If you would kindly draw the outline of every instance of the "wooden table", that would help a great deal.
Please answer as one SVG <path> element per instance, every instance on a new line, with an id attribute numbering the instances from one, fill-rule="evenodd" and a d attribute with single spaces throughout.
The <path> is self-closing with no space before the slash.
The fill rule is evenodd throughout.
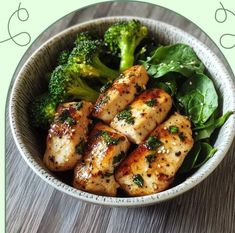
<path id="1" fill-rule="evenodd" d="M 185 233 L 196 232 L 230 233 L 235 232 L 235 182 L 234 173 L 235 169 L 234 156 L 235 142 L 226 157 L 213 174 L 194 189 L 170 201 L 150 207 L 129 209 L 125 208 L 106 208 L 90 204 L 86 204 L 55 189 L 43 181 L 28 167 L 22 158 L 13 140 L 9 125 L 9 120 L 7 116 L 6 125 L 6 151 L 7 191 L 6 197 L 7 203 L 7 212 L 6 216 L 7 226 L 7 232 L 14 233 L 18 232 L 27 233 L 33 233 L 37 232 L 44 233 L 65 233 L 76 232 L 83 233 L 98 232 L 115 233 L 132 232 L 136 233 L 155 232 L 181 232 Z M 44 32 L 29 49 L 20 64 L 18 70 L 30 54 L 43 42 L 56 33 L 72 25 L 94 18 L 118 15 L 129 15 L 145 17 L 156 19 L 170 23 L 182 28 L 195 36 L 205 43 L 212 49 L 219 54 L 218 50 L 208 37 L 187 20 L 162 8 L 142 3 L 126 3 L 117 2 L 96 5 L 73 13 L 60 20 Z"/>

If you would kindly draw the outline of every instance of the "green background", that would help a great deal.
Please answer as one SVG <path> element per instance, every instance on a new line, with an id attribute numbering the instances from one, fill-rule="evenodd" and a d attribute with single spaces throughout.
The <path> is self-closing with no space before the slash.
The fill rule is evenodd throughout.
<path id="1" fill-rule="evenodd" d="M 11 0 L 3 2 L 0 7 L 0 41 L 9 38 L 7 30 L 7 25 L 10 15 L 17 9 L 20 2 L 21 2 L 21 7 L 25 7 L 29 13 L 29 19 L 24 22 L 20 22 L 15 17 L 11 22 L 11 28 L 12 34 L 16 34 L 22 31 L 28 32 L 31 36 L 31 43 L 49 26 L 63 16 L 77 9 L 94 3 L 103 2 L 105 1 L 91 0 L 81 1 L 77 0 L 61 1 L 52 0 L 50 1 L 46 0 L 36 1 L 28 0 L 16 1 Z M 196 24 L 211 37 L 221 50 L 227 59 L 234 73 L 235 71 L 235 48 L 231 49 L 224 49 L 219 42 L 220 37 L 225 33 L 235 34 L 235 16 L 228 13 L 226 22 L 222 24 L 215 21 L 215 13 L 216 9 L 220 8 L 220 1 L 210 0 L 199 0 L 195 1 L 181 0 L 146 0 L 144 1 L 166 7 L 186 17 Z M 7 94 L 11 80 L 18 63 L 25 52 L 30 45 L 22 47 L 18 46 L 10 40 L 4 43 L 0 43 L 0 96 L 0 106 L 2 106 L 1 119 L 5 118 L 5 112 L 4 110 L 6 102 Z M 0 140 L 1 150 L 2 154 L 0 164 L 0 177 L 1 181 L 0 198 L 0 232 L 4 232 L 4 163 L 5 154 L 4 147 L 4 120 L 0 121 L 0 128 L 2 132 Z M 235 12 L 234 0 L 221 0 L 225 8 Z M 235 45 L 235 36 L 228 41 L 226 43 Z M 218 15 L 221 21 L 224 17 L 222 10 Z"/>

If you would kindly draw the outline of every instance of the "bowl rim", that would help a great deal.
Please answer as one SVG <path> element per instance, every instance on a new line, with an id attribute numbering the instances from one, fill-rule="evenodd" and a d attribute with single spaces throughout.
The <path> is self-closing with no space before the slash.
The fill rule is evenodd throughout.
<path id="1" fill-rule="evenodd" d="M 92 23 L 101 23 L 105 21 L 112 22 L 119 20 L 126 20 L 135 19 L 151 23 L 157 23 L 172 30 L 176 31 L 180 34 L 195 41 L 199 47 L 208 51 L 208 55 L 213 56 L 214 62 L 215 63 L 219 64 L 220 68 L 224 73 L 224 77 L 226 77 L 226 81 L 230 84 L 228 88 L 232 89 L 231 94 L 232 92 L 231 110 L 235 112 L 235 88 L 234 81 L 227 71 L 224 65 L 213 51 L 212 51 L 202 42 L 187 32 L 177 27 L 161 21 L 142 17 L 130 16 L 114 16 L 110 17 L 104 17 L 87 21 L 73 26 L 61 31 L 50 38 L 37 48 L 22 66 L 15 79 L 11 90 L 9 104 L 10 102 L 9 113 L 10 125 L 14 140 L 21 155 L 32 170 L 45 181 L 56 189 L 75 197 L 83 201 L 95 204 L 117 207 L 134 207 L 150 205 L 162 202 L 170 199 L 184 193 L 197 185 L 213 172 L 225 156 L 233 141 L 235 134 L 235 130 L 231 130 L 227 136 L 226 142 L 223 146 L 223 150 L 219 149 L 214 156 L 195 173 L 183 182 L 169 189 L 155 194 L 138 197 L 108 197 L 89 193 L 76 189 L 53 176 L 42 167 L 33 157 L 27 149 L 27 148 L 23 143 L 21 139 L 20 131 L 13 118 L 15 109 L 14 100 L 16 96 L 15 90 L 27 64 L 34 58 L 41 49 L 47 46 L 52 42 L 62 36 L 68 34 L 72 31 L 84 27 L 84 28 Z M 234 113 L 226 123 L 231 129 L 235 129 L 235 115 Z"/>

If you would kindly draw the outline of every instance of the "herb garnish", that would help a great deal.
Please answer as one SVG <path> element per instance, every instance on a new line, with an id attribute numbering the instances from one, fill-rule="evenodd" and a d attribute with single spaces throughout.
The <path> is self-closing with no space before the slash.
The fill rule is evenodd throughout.
<path id="1" fill-rule="evenodd" d="M 141 175 L 137 174 L 133 176 L 133 182 L 140 187 L 143 187 L 144 181 Z"/>
<path id="2" fill-rule="evenodd" d="M 177 126 L 171 125 L 173 126 L 169 126 L 168 131 L 171 133 L 178 133 L 179 129 Z"/>
<path id="3" fill-rule="evenodd" d="M 106 92 L 107 89 L 111 86 L 112 82 L 107 82 L 107 83 L 103 85 L 100 89 L 101 94 L 102 93 Z"/>
<path id="4" fill-rule="evenodd" d="M 83 102 L 81 101 L 79 102 L 78 102 L 75 104 L 76 110 L 80 110 L 83 106 Z"/>
<path id="5" fill-rule="evenodd" d="M 148 149 L 153 150 L 157 149 L 158 147 L 162 145 L 162 142 L 155 136 L 150 136 L 146 142 L 146 145 Z"/>
<path id="6" fill-rule="evenodd" d="M 126 123 L 130 124 L 134 124 L 134 117 L 133 117 L 131 112 L 130 109 L 126 108 L 128 109 L 125 109 L 118 114 L 117 116 L 118 120 L 125 120 Z"/>
<path id="7" fill-rule="evenodd" d="M 187 138 L 186 137 L 183 132 L 180 132 L 179 135 L 180 140 L 183 141 Z"/>
<path id="8" fill-rule="evenodd" d="M 152 99 L 150 100 L 145 102 L 145 103 L 147 106 L 151 107 L 155 106 L 157 102 L 156 99 Z"/>
<path id="9" fill-rule="evenodd" d="M 145 158 L 148 162 L 149 164 L 153 162 L 155 160 L 156 156 L 156 154 L 150 154 L 145 157 Z"/>
<path id="10" fill-rule="evenodd" d="M 69 126 L 74 125 L 76 124 L 76 120 L 71 117 L 68 117 L 65 122 L 69 125 Z"/>
<path id="11" fill-rule="evenodd" d="M 65 123 L 64 122 L 70 115 L 70 113 L 68 109 L 66 109 L 62 111 L 58 118 L 58 119 L 61 123 Z"/>
<path id="12" fill-rule="evenodd" d="M 64 123 L 66 122 L 67 124 L 71 126 L 71 125 L 75 125 L 76 124 L 76 120 L 71 117 L 70 114 L 69 110 L 68 109 L 64 109 L 66 110 L 63 110 L 61 114 L 59 115 L 58 120 L 59 122 Z"/>
<path id="13" fill-rule="evenodd" d="M 108 102 L 110 99 L 111 98 L 107 95 L 106 95 L 104 96 L 103 96 L 99 104 L 99 106 L 101 106 Z"/>
<path id="14" fill-rule="evenodd" d="M 118 138 L 111 137 L 108 132 L 104 131 L 100 131 L 99 134 L 100 135 L 102 136 L 105 142 L 108 146 L 111 145 L 117 145 L 120 141 L 120 139 Z"/>
<path id="15" fill-rule="evenodd" d="M 85 145 L 85 141 L 81 141 L 76 147 L 76 152 L 79 154 L 83 154 Z"/>
<path id="16" fill-rule="evenodd" d="M 118 155 L 113 157 L 113 165 L 117 165 L 120 161 L 121 163 L 121 161 L 125 156 L 125 154 L 123 150 L 122 152 L 118 154 Z"/>

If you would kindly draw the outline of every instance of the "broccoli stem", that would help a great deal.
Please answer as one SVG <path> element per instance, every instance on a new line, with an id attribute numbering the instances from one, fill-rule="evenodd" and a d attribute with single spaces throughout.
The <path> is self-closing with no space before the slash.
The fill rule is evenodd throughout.
<path id="1" fill-rule="evenodd" d="M 81 85 L 75 86 L 77 85 L 72 86 L 69 90 L 69 94 L 73 96 L 76 99 L 82 99 L 93 102 L 94 103 L 97 99 L 99 95 L 99 93 L 93 89 L 91 88 L 87 85 L 81 80 L 77 80 L 77 82 Z"/>
<path id="2" fill-rule="evenodd" d="M 133 66 L 134 62 L 134 55 L 135 47 L 133 46 L 127 46 L 127 44 L 123 43 L 122 43 L 120 47 L 121 49 L 121 55 L 120 68 L 120 72 L 122 72 L 129 68 Z"/>
<path id="3" fill-rule="evenodd" d="M 109 68 L 101 62 L 98 56 L 95 56 L 93 60 L 92 61 L 92 65 L 97 69 L 98 69 L 102 77 L 108 78 L 106 79 L 109 81 L 111 81 L 117 77 L 118 77 L 119 73 L 119 72 L 116 71 Z"/>

